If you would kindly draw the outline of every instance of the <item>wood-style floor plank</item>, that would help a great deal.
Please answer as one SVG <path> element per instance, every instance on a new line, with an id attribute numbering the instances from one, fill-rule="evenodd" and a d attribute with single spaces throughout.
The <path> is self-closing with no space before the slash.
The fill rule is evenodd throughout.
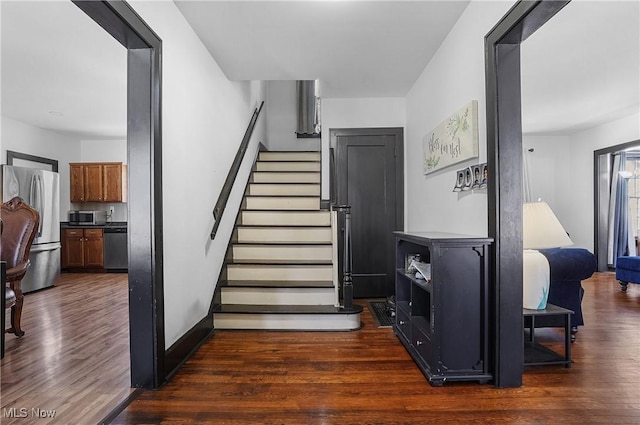
<path id="1" fill-rule="evenodd" d="M 341 424 L 420 424 L 435 423 L 494 424 L 498 423 L 521 424 L 640 424 L 640 285 L 630 285 L 627 293 L 621 293 L 612 273 L 599 273 L 584 283 L 585 293 L 583 305 L 586 326 L 582 327 L 572 348 L 574 363 L 570 369 L 560 366 L 527 367 L 522 388 L 504 389 L 473 383 L 448 383 L 439 388 L 430 386 L 390 329 L 376 327 L 368 309 L 363 314 L 364 329 L 354 332 L 316 332 L 218 331 L 164 387 L 157 391 L 146 391 L 115 419 L 114 424 Z M 536 338 L 561 351 L 564 337 L 560 329 L 537 330 Z"/>
<path id="2" fill-rule="evenodd" d="M 25 336 L 18 338 L 11 334 L 6 334 L 6 352 L 0 368 L 1 424 L 96 424 L 130 395 L 128 311 L 127 274 L 100 274 L 62 273 L 55 287 L 25 295 L 22 323 Z M 33 415 L 33 408 L 56 411 L 54 418 L 38 418 Z M 25 418 L 9 417 L 22 415 L 20 409 L 27 409 Z"/>
<path id="3" fill-rule="evenodd" d="M 390 329 L 377 329 L 367 309 L 363 314 L 364 328 L 357 332 L 287 332 L 221 331 L 208 341 L 170 382 L 157 392 L 145 392 L 113 422 L 119 424 L 183 423 L 250 424 L 413 424 L 436 423 L 597 423 L 640 424 L 640 330 L 637 323 L 640 310 L 640 285 L 630 285 L 627 293 L 620 292 L 612 274 L 599 274 L 585 282 L 584 314 L 586 323 L 572 347 L 575 364 L 569 369 L 559 366 L 527 368 L 522 389 L 501 389 L 474 383 L 457 383 L 438 388 L 430 387 Z M 58 287 L 28 295 L 23 322 L 27 334 L 21 340 L 7 334 L 7 353 L 1 368 L 2 423 L 95 424 L 129 394 L 127 306 L 126 275 L 64 274 Z M 56 409 L 54 419 L 10 419 L 3 412 L 10 407 Z M 557 330 L 538 331 L 536 336 L 560 350 L 564 336 Z"/>

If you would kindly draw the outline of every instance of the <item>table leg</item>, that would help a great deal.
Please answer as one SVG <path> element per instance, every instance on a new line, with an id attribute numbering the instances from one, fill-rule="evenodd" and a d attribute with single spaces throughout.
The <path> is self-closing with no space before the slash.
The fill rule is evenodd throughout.
<path id="1" fill-rule="evenodd" d="M 565 314 L 565 358 L 567 361 L 566 367 L 569 368 L 571 367 L 571 319 L 570 314 Z"/>
<path id="2" fill-rule="evenodd" d="M 535 316 L 531 316 L 530 329 L 530 341 L 533 345 L 535 342 Z"/>

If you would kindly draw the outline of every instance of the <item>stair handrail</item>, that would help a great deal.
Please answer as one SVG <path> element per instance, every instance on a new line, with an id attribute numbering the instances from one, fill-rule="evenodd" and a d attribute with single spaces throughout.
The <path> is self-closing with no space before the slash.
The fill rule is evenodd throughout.
<path id="1" fill-rule="evenodd" d="M 211 233 L 211 239 L 214 239 L 236 178 L 248 147 L 248 145 L 252 135 L 259 116 L 264 104 L 264 100 L 254 111 L 251 119 L 227 176 L 221 192 L 217 200 L 213 210 L 214 224 Z"/>

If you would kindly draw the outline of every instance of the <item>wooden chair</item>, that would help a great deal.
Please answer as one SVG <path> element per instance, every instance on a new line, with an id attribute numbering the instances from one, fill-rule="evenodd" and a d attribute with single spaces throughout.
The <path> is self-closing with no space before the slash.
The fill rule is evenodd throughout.
<path id="1" fill-rule="evenodd" d="M 39 214 L 28 205 L 18 196 L 1 205 L 2 229 L 0 259 L 6 262 L 6 280 L 8 288 L 5 284 L 5 300 L 11 301 L 10 293 L 7 293 L 7 288 L 14 292 L 15 302 L 11 309 L 11 328 L 2 331 L 12 333 L 19 337 L 24 335 L 20 323 L 24 297 L 21 288 L 21 282 L 30 265 L 29 258 L 29 253 L 39 225 Z"/>
<path id="2" fill-rule="evenodd" d="M 0 358 L 4 358 L 5 348 L 5 338 L 4 340 L 5 332 L 4 334 L 6 316 L 5 309 L 13 307 L 15 304 L 15 294 L 10 288 L 6 286 L 6 262 L 0 261 L 0 280 L 1 284 L 5 287 L 5 296 L 0 298 L 1 305 L 0 310 L 2 312 L 0 329 L 4 330 L 3 331 L 0 339 L 1 343 L 0 350 Z M 2 222 L 0 218 L 0 235 L 2 231 Z"/>

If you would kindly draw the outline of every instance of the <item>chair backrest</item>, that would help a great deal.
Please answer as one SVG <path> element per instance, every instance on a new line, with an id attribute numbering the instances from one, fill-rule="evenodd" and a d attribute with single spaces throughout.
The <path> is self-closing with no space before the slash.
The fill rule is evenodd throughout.
<path id="1" fill-rule="evenodd" d="M 6 261 L 8 270 L 28 260 L 29 253 L 39 225 L 39 216 L 37 211 L 33 209 L 19 197 L 15 197 L 1 206 L 0 218 L 2 219 L 2 228 L 0 256 L 2 261 Z"/>

